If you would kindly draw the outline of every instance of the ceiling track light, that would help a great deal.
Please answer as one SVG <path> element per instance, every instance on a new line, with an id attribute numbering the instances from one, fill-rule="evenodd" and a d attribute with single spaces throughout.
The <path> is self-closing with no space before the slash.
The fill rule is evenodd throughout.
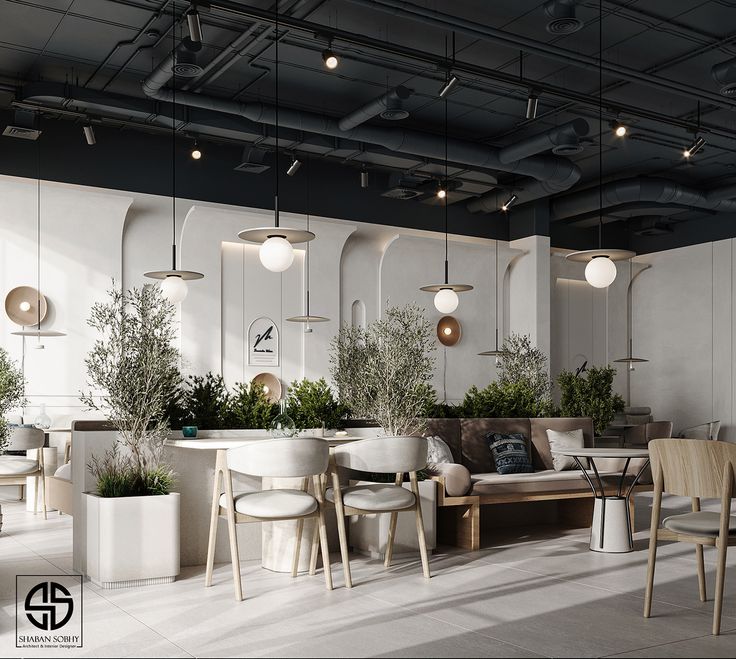
<path id="1" fill-rule="evenodd" d="M 292 162 L 286 172 L 289 177 L 294 176 L 298 171 L 302 164 L 298 158 L 294 157 Z"/>
<path id="2" fill-rule="evenodd" d="M 445 98 L 453 89 L 459 82 L 458 78 L 454 75 L 448 77 L 446 81 L 440 89 L 437 95 L 441 98 Z"/>
<path id="3" fill-rule="evenodd" d="M 367 169 L 366 170 L 365 168 L 361 170 L 360 175 L 360 184 L 362 189 L 367 189 L 369 186 L 369 175 Z"/>
<path id="4" fill-rule="evenodd" d="M 336 53 L 332 49 L 332 40 L 330 40 L 326 49 L 322 51 L 322 59 L 325 66 L 330 70 L 336 69 L 339 65 L 339 59 Z"/>
<path id="5" fill-rule="evenodd" d="M 620 122 L 613 122 L 611 126 L 615 136 L 621 138 L 626 136 L 628 132 L 628 129 L 626 125 Z"/>
<path id="6" fill-rule="evenodd" d="M 538 109 L 539 99 L 538 93 L 532 90 L 530 90 L 528 95 L 526 109 L 526 116 L 525 114 L 527 120 L 532 120 L 536 118 Z"/>
<path id="7" fill-rule="evenodd" d="M 194 5 L 190 9 L 186 14 L 189 33 L 191 41 L 198 44 L 202 44 L 202 29 L 199 14 Z"/>
<path id="8" fill-rule="evenodd" d="M 509 210 L 512 205 L 518 200 L 518 198 L 516 194 L 512 194 L 501 207 L 501 210 L 505 212 Z"/>
<path id="9" fill-rule="evenodd" d="M 697 137 L 693 143 L 683 151 L 683 156 L 686 158 L 690 158 L 703 148 L 707 141 L 702 137 Z"/>
<path id="10" fill-rule="evenodd" d="M 96 139 L 94 131 L 92 125 L 88 124 L 83 127 L 84 134 L 87 144 L 91 146 L 96 144 Z"/>
<path id="11" fill-rule="evenodd" d="M 191 154 L 192 159 L 196 160 L 200 160 L 202 157 L 203 153 L 199 147 L 198 148 L 198 143 L 196 139 L 192 150 L 190 156 Z"/>
<path id="12" fill-rule="evenodd" d="M 447 191 L 440 181 L 439 183 L 438 181 L 436 195 L 438 199 L 445 199 L 447 196 Z"/>

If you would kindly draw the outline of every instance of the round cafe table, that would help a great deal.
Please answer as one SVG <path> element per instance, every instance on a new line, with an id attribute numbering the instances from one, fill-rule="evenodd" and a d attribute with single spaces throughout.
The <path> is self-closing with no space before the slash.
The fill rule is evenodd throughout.
<path id="1" fill-rule="evenodd" d="M 552 451 L 554 453 L 573 458 L 590 486 L 595 497 L 593 518 L 591 530 L 590 547 L 592 551 L 608 553 L 625 553 L 633 550 L 633 540 L 629 507 L 630 496 L 649 463 L 649 455 L 647 449 L 619 448 L 576 448 Z M 625 459 L 625 463 L 618 480 L 618 484 L 614 494 L 607 493 L 602 477 L 594 461 L 605 458 Z M 644 462 L 628 488 L 625 488 L 626 474 L 631 460 L 637 458 L 645 458 Z M 581 461 L 587 459 L 595 477 L 595 482 Z"/>

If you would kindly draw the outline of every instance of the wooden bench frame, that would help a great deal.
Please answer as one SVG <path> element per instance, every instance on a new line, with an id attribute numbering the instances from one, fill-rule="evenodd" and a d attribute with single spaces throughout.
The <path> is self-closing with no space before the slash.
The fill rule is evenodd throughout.
<path id="1" fill-rule="evenodd" d="M 561 520 L 564 525 L 580 528 L 591 524 L 594 496 L 592 490 L 563 490 L 533 493 L 508 493 L 456 496 L 447 496 L 445 486 L 445 478 L 441 476 L 432 476 L 433 480 L 437 481 L 437 531 L 438 543 L 454 546 L 467 550 L 476 551 L 480 549 L 480 508 L 487 505 L 547 501 L 558 501 L 562 504 L 559 511 Z M 634 527 L 634 494 L 653 490 L 653 484 L 636 485 L 629 503 L 632 532 Z M 613 486 L 606 488 L 606 494 L 616 495 L 617 488 Z"/>

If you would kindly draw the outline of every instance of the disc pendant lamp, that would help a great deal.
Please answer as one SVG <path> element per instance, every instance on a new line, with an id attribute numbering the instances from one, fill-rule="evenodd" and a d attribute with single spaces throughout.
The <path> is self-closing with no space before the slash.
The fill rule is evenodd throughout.
<path id="1" fill-rule="evenodd" d="M 160 288 L 164 297 L 173 304 L 181 303 L 188 296 L 188 288 L 187 281 L 202 279 L 204 275 L 198 272 L 177 269 L 176 220 L 176 135 L 177 131 L 176 124 L 176 67 L 172 67 L 173 76 L 172 83 L 172 265 L 170 270 L 151 271 L 144 273 L 145 277 L 161 281 Z M 175 44 L 172 53 L 176 52 Z"/>
<path id="2" fill-rule="evenodd" d="M 614 360 L 614 363 L 626 363 L 629 371 L 634 371 L 636 364 L 649 362 L 648 359 L 633 356 L 633 283 L 637 276 L 652 266 L 646 265 L 633 276 L 633 262 L 629 261 L 629 271 L 630 279 L 627 294 L 627 302 L 628 312 L 627 316 L 628 350 L 627 357 Z"/>
<path id="3" fill-rule="evenodd" d="M 23 327 L 23 329 L 10 333 L 17 336 L 34 337 L 38 339 L 37 343 L 32 347 L 43 350 L 44 346 L 41 342 L 41 338 L 46 338 L 66 336 L 64 332 L 48 329 L 42 329 L 41 323 L 47 312 L 47 303 L 40 291 L 41 271 L 41 139 L 40 136 L 37 140 L 37 222 L 36 268 L 37 282 L 35 291 L 36 299 L 34 305 L 24 299 L 19 305 L 19 310 L 24 312 L 31 311 L 35 305 L 36 314 L 35 327 Z"/>
<path id="4" fill-rule="evenodd" d="M 457 293 L 473 290 L 473 286 L 465 284 L 457 284 L 449 283 L 448 238 L 448 194 L 441 199 L 444 206 L 445 259 L 444 264 L 444 282 L 421 287 L 420 291 L 434 292 L 434 306 L 441 314 L 449 314 L 455 311 L 460 303 Z M 444 190 L 448 190 L 448 102 L 445 96 L 444 101 L 445 147 L 444 178 Z"/>
<path id="5" fill-rule="evenodd" d="M 301 230 L 281 227 L 279 213 L 279 169 L 278 164 L 279 146 L 279 22 L 277 12 L 275 26 L 276 30 L 275 43 L 275 83 L 276 87 L 275 128 L 276 154 L 277 165 L 275 170 L 274 213 L 274 227 L 262 227 L 244 230 L 238 233 L 238 237 L 245 242 L 260 244 L 259 257 L 262 264 L 265 268 L 273 272 L 284 272 L 292 265 L 294 258 L 293 244 L 309 242 L 315 238 L 315 234 L 307 230 Z"/>
<path id="6" fill-rule="evenodd" d="M 602 242 L 603 220 L 603 100 L 602 96 L 603 90 L 602 60 L 603 50 L 603 33 L 602 29 L 603 17 L 602 0 L 599 0 L 599 127 L 600 132 L 599 145 L 599 206 L 598 249 L 577 251 L 569 254 L 565 257 L 571 261 L 586 262 L 585 273 L 586 281 L 595 288 L 606 288 L 612 284 L 616 277 L 617 273 L 615 261 L 629 260 L 637 254 L 629 250 L 619 249 L 604 249 Z"/>
<path id="7" fill-rule="evenodd" d="M 495 282 L 494 295 L 495 317 L 495 348 L 491 350 L 485 351 L 477 354 L 480 356 L 488 356 L 495 357 L 496 366 L 499 366 L 504 352 L 499 346 L 498 306 L 498 239 L 495 242 Z"/>
<path id="8" fill-rule="evenodd" d="M 305 261 L 305 301 L 306 315 L 290 317 L 286 319 L 288 322 L 305 323 L 304 333 L 312 333 L 311 323 L 328 322 L 330 319 L 326 317 L 311 314 L 310 305 L 310 246 L 308 241 L 306 245 Z M 307 179 L 306 183 L 307 193 L 307 213 L 306 228 L 309 232 L 310 216 L 310 202 L 309 191 L 310 177 L 311 161 L 307 162 Z"/>

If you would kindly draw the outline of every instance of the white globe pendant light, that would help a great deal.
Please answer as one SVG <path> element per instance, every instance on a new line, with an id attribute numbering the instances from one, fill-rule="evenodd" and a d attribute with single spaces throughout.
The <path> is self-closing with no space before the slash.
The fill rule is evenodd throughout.
<path id="1" fill-rule="evenodd" d="M 592 258 L 585 267 L 585 278 L 590 285 L 596 288 L 606 288 L 612 284 L 616 277 L 617 273 L 616 264 L 607 256 L 602 255 Z"/>
<path id="2" fill-rule="evenodd" d="M 420 291 L 435 292 L 434 305 L 438 312 L 445 314 L 449 314 L 455 311 L 459 304 L 458 292 L 472 291 L 473 286 L 462 284 L 449 284 L 448 237 L 448 203 L 449 197 L 446 193 L 441 199 L 444 206 L 445 259 L 444 264 L 444 283 L 420 287 Z M 448 190 L 448 123 L 447 100 L 445 96 L 444 103 L 445 139 L 445 178 L 442 190 Z"/>
<path id="3" fill-rule="evenodd" d="M 294 251 L 290 242 L 281 236 L 274 235 L 268 238 L 259 248 L 259 258 L 264 267 L 273 272 L 282 272 L 288 269 L 292 264 L 294 260 Z"/>
<path id="4" fill-rule="evenodd" d="M 161 281 L 160 286 L 159 284 L 163 296 L 173 304 L 177 304 L 181 302 L 187 297 L 188 291 L 188 286 L 185 280 L 180 277 L 181 276 L 171 274 Z"/>
<path id="5" fill-rule="evenodd" d="M 459 304 L 459 298 L 456 292 L 451 288 L 442 288 L 435 294 L 434 301 L 434 306 L 440 313 L 449 314 L 455 311 Z"/>
<path id="6" fill-rule="evenodd" d="M 315 234 L 309 231 L 280 227 L 279 204 L 279 57 L 279 39 L 275 39 L 275 82 L 276 90 L 275 119 L 276 165 L 274 169 L 275 173 L 274 208 L 274 227 L 262 227 L 240 231 L 237 236 L 243 241 L 260 244 L 259 257 L 263 266 L 271 272 L 281 273 L 288 269 L 294 261 L 293 244 L 309 242 L 315 238 Z M 278 35 L 278 12 L 276 22 L 276 32 Z"/>
<path id="7" fill-rule="evenodd" d="M 615 261 L 628 260 L 636 256 L 636 252 L 620 249 L 603 249 L 603 195 L 603 131 L 601 131 L 598 153 L 599 175 L 599 214 L 598 237 L 598 249 L 584 250 L 570 253 L 565 256 L 567 260 L 579 262 L 586 262 L 585 273 L 585 279 L 592 286 L 600 289 L 607 288 L 615 281 L 617 272 Z M 599 124 L 603 127 L 603 101 L 602 97 L 603 83 L 602 67 L 603 47 L 603 34 L 602 27 L 603 19 L 602 6 L 601 4 L 598 28 L 599 28 Z"/>

